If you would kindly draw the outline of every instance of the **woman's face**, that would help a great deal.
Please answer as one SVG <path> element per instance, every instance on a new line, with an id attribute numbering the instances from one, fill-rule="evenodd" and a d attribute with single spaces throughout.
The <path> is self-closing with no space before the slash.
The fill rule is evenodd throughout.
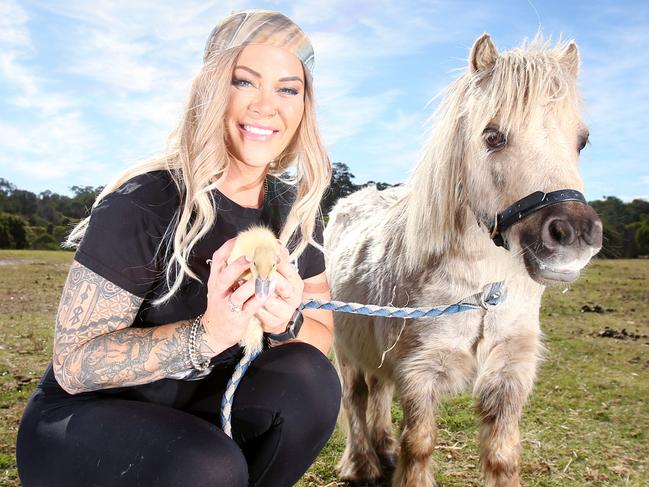
<path id="1" fill-rule="evenodd" d="M 302 64 L 296 56 L 280 48 L 259 44 L 250 44 L 243 49 L 237 61 L 232 77 L 229 101 L 225 118 L 227 143 L 230 154 L 243 164 L 256 167 L 264 167 L 281 154 L 291 141 L 302 119 L 304 108 L 305 78 Z"/>

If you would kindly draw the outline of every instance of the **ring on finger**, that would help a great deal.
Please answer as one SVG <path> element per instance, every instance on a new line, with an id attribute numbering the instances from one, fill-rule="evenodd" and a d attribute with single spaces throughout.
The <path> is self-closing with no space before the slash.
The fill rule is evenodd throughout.
<path id="1" fill-rule="evenodd" d="M 229 295 L 227 299 L 229 307 L 230 312 L 235 313 L 237 313 L 241 311 L 241 307 L 234 304 L 231 300 L 231 295 Z"/>

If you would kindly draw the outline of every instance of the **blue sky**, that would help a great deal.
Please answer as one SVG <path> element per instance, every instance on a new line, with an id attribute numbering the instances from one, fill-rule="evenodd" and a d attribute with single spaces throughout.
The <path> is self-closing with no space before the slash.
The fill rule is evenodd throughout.
<path id="1" fill-rule="evenodd" d="M 373 180 L 394 183 L 405 180 L 425 139 L 426 119 L 437 105 L 428 102 L 463 69 L 473 40 L 488 31 L 500 50 L 512 48 L 541 29 L 545 36 L 575 38 L 580 48 L 582 63 L 580 82 L 584 99 L 584 118 L 591 131 L 591 143 L 582 154 L 581 165 L 589 200 L 612 194 L 627 200 L 637 197 L 649 199 L 649 163 L 647 135 L 649 124 L 649 4 L 645 1 L 444 1 L 370 0 L 218 1 L 58 0 L 28 1 L 0 0 L 0 176 L 34 193 L 48 189 L 67 194 L 71 185 L 103 185 L 132 163 L 160 153 L 180 113 L 193 75 L 200 66 L 204 41 L 218 20 L 234 9 L 265 8 L 281 11 L 299 23 L 312 39 L 316 53 L 315 81 L 319 120 L 331 159 L 349 165 L 357 183 Z"/>

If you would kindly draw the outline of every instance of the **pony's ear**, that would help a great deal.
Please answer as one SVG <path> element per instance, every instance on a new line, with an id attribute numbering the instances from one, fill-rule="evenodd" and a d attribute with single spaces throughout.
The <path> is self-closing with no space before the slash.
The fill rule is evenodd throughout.
<path id="1" fill-rule="evenodd" d="M 578 47 L 574 41 L 570 41 L 569 43 L 563 51 L 560 56 L 560 62 L 569 73 L 575 77 L 577 77 L 579 70 L 579 64 L 580 64 Z"/>
<path id="2" fill-rule="evenodd" d="M 469 58 L 469 67 L 472 73 L 490 70 L 492 69 L 498 57 L 498 52 L 488 33 L 485 33 L 476 40 L 472 47 Z"/>

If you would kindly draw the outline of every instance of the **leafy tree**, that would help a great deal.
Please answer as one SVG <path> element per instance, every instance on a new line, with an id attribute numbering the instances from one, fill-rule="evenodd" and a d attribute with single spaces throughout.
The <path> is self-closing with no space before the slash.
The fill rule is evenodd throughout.
<path id="1" fill-rule="evenodd" d="M 16 188 L 12 183 L 7 180 L 3 178 L 0 178 L 0 194 L 7 196 L 11 194 L 12 192 L 16 190 Z"/>
<path id="2" fill-rule="evenodd" d="M 635 239 L 640 253 L 645 255 L 649 254 L 649 218 L 647 218 L 640 223 L 636 229 L 635 235 Z"/>
<path id="3" fill-rule="evenodd" d="M 15 206 L 15 212 L 25 216 L 31 215 L 35 213 L 37 209 L 37 204 L 38 200 L 36 195 L 29 191 L 17 189 L 11 193 L 11 199 Z"/>
<path id="4" fill-rule="evenodd" d="M 324 196 L 322 204 L 324 214 L 328 214 L 338 199 L 345 197 L 359 189 L 352 181 L 354 177 L 346 164 L 337 162 L 332 164 L 332 178 L 330 186 Z"/>
<path id="5" fill-rule="evenodd" d="M 649 201 L 641 199 L 634 199 L 632 202 L 626 205 L 628 216 L 630 222 L 642 221 L 644 217 L 649 217 Z"/>
<path id="6" fill-rule="evenodd" d="M 44 233 L 34 240 L 33 245 L 32 243 L 32 248 L 36 250 L 57 250 L 60 248 L 58 243 L 56 241 L 53 236 L 46 233 Z"/>
<path id="7" fill-rule="evenodd" d="M 370 186 L 374 186 L 380 191 L 394 186 L 398 186 L 399 184 L 394 185 L 387 183 L 380 182 L 376 182 L 372 180 L 369 181 L 359 186 L 359 189 L 364 188 Z"/>
<path id="8" fill-rule="evenodd" d="M 29 242 L 27 236 L 27 223 L 21 216 L 4 213 L 0 213 L 0 233 L 0 237 L 7 243 L 9 248 L 21 249 L 29 247 Z"/>
<path id="9" fill-rule="evenodd" d="M 642 231 L 638 237 L 642 221 L 649 219 L 649 202 L 641 199 L 636 199 L 629 203 L 625 203 L 617 197 L 609 196 L 603 199 L 590 202 L 601 218 L 603 223 L 603 249 L 598 256 L 606 258 L 632 258 L 644 252 L 641 247 Z"/>
<path id="10" fill-rule="evenodd" d="M 88 215 L 97 196 L 103 187 L 94 188 L 91 186 L 71 186 L 70 188 L 74 194 L 70 207 L 70 211 L 69 215 L 79 219 L 84 218 Z"/>
<path id="11" fill-rule="evenodd" d="M 14 190 L 16 189 L 15 186 L 5 179 L 0 177 L 0 212 L 10 212 L 9 205 L 9 199 Z"/>
<path id="12" fill-rule="evenodd" d="M 13 239 L 9 227 L 5 223 L 0 215 L 0 248 L 13 248 Z"/>
<path id="13" fill-rule="evenodd" d="M 52 236 L 57 243 L 60 244 L 66 239 L 72 228 L 66 225 L 58 225 L 60 226 L 55 226 L 52 232 Z"/>

